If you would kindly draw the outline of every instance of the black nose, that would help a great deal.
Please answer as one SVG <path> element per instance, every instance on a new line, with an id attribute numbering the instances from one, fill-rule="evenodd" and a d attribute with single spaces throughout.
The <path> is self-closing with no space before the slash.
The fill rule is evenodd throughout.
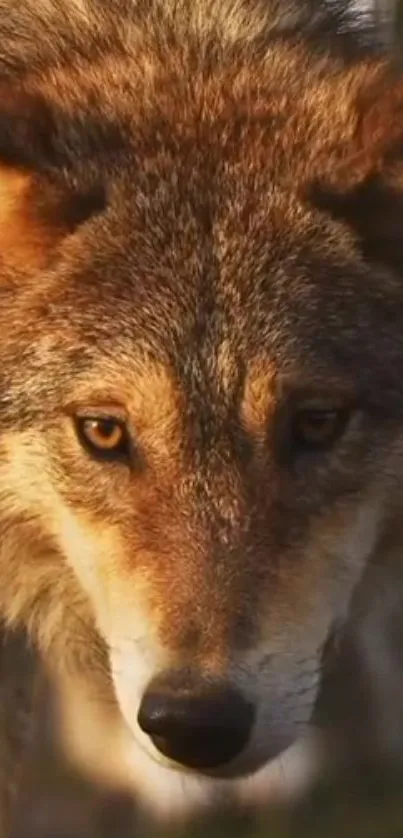
<path id="1" fill-rule="evenodd" d="M 214 768 L 232 761 L 244 748 L 250 735 L 254 717 L 253 707 L 234 690 L 219 683 L 194 683 L 190 687 L 175 673 L 157 679 L 151 683 L 143 698 L 138 715 L 138 722 L 141 729 L 149 735 L 156 748 L 167 757 L 187 767 L 201 770 Z"/>

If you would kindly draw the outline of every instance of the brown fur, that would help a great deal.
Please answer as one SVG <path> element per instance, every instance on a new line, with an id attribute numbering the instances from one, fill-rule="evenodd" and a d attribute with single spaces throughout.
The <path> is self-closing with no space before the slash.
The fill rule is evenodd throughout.
<path id="1" fill-rule="evenodd" d="M 4 94 L 0 102 L 0 209 L 4 230 L 0 237 L 0 608 L 9 624 L 24 624 L 62 680 L 77 682 L 77 692 L 96 689 L 115 708 L 106 714 L 122 738 L 122 718 L 111 691 L 111 678 L 128 725 L 149 678 L 168 667 L 229 679 L 257 704 L 259 718 L 246 761 L 234 769 L 236 775 L 260 768 L 308 727 L 319 690 L 323 646 L 346 616 L 357 581 L 374 558 L 385 531 L 398 537 L 402 464 L 403 271 L 401 249 L 402 82 L 385 59 L 336 34 L 338 26 L 308 5 L 297 9 L 240 1 L 122 3 L 78 2 L 71 6 L 25 2 L 0 24 Z M 80 410 L 115 414 L 126 419 L 134 441 L 130 464 L 94 462 L 79 445 L 71 415 Z M 319 404 L 351 413 L 346 431 L 328 452 L 299 451 L 291 432 L 296 412 Z M 147 794 L 140 764 L 131 783 Z M 43 44 L 38 51 L 36 29 L 43 29 Z M 118 779 L 126 774 L 122 755 Z"/>

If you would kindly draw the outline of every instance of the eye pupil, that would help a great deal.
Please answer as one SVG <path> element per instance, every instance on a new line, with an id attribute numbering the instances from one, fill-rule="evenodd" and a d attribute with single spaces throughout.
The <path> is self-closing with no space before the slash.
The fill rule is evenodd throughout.
<path id="1" fill-rule="evenodd" d="M 126 430 L 124 424 L 119 420 L 112 417 L 78 417 L 76 423 L 78 436 L 82 444 L 94 455 L 100 457 L 120 457 L 127 454 L 128 450 L 128 443 Z"/>
<path id="2" fill-rule="evenodd" d="M 116 430 L 116 423 L 111 420 L 89 420 L 89 430 L 100 435 L 100 437 L 105 437 L 105 439 L 111 438 Z"/>

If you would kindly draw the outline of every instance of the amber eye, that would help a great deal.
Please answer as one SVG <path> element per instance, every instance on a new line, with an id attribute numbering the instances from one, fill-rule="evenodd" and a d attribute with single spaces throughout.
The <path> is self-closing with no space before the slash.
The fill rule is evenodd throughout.
<path id="1" fill-rule="evenodd" d="M 113 417 L 93 417 L 85 416 L 76 418 L 76 424 L 78 436 L 81 442 L 87 450 L 95 456 L 105 459 L 120 459 L 128 455 L 129 451 L 129 442 L 126 428 L 123 422 Z"/>
<path id="2" fill-rule="evenodd" d="M 322 449 L 331 446 L 343 432 L 346 426 L 349 414 L 347 410 L 343 409 L 323 408 L 307 408 L 298 410 L 294 417 L 292 430 L 296 444 L 307 449 Z"/>

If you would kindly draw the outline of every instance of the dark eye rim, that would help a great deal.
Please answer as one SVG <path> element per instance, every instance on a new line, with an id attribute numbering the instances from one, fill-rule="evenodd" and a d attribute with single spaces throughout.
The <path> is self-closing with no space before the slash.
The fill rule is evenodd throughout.
<path id="1" fill-rule="evenodd" d="M 351 407 L 323 406 L 324 407 L 306 405 L 296 409 L 291 420 L 291 432 L 296 448 L 308 452 L 319 452 L 329 450 L 343 435 L 350 421 L 352 413 Z M 299 419 L 303 417 L 308 418 L 318 418 L 321 416 L 327 418 L 331 417 L 335 419 L 334 426 L 331 431 L 323 440 L 319 439 L 310 439 L 300 432 L 297 425 Z"/>
<path id="2" fill-rule="evenodd" d="M 103 413 L 96 414 L 96 413 L 91 414 L 75 414 L 74 421 L 76 435 L 83 449 L 94 459 L 104 462 L 128 461 L 130 457 L 132 446 L 130 435 L 126 424 L 121 418 Z M 120 427 L 123 433 L 119 445 L 114 448 L 108 449 L 103 449 L 98 447 L 90 441 L 84 430 L 84 425 L 88 422 L 110 422 Z"/>

